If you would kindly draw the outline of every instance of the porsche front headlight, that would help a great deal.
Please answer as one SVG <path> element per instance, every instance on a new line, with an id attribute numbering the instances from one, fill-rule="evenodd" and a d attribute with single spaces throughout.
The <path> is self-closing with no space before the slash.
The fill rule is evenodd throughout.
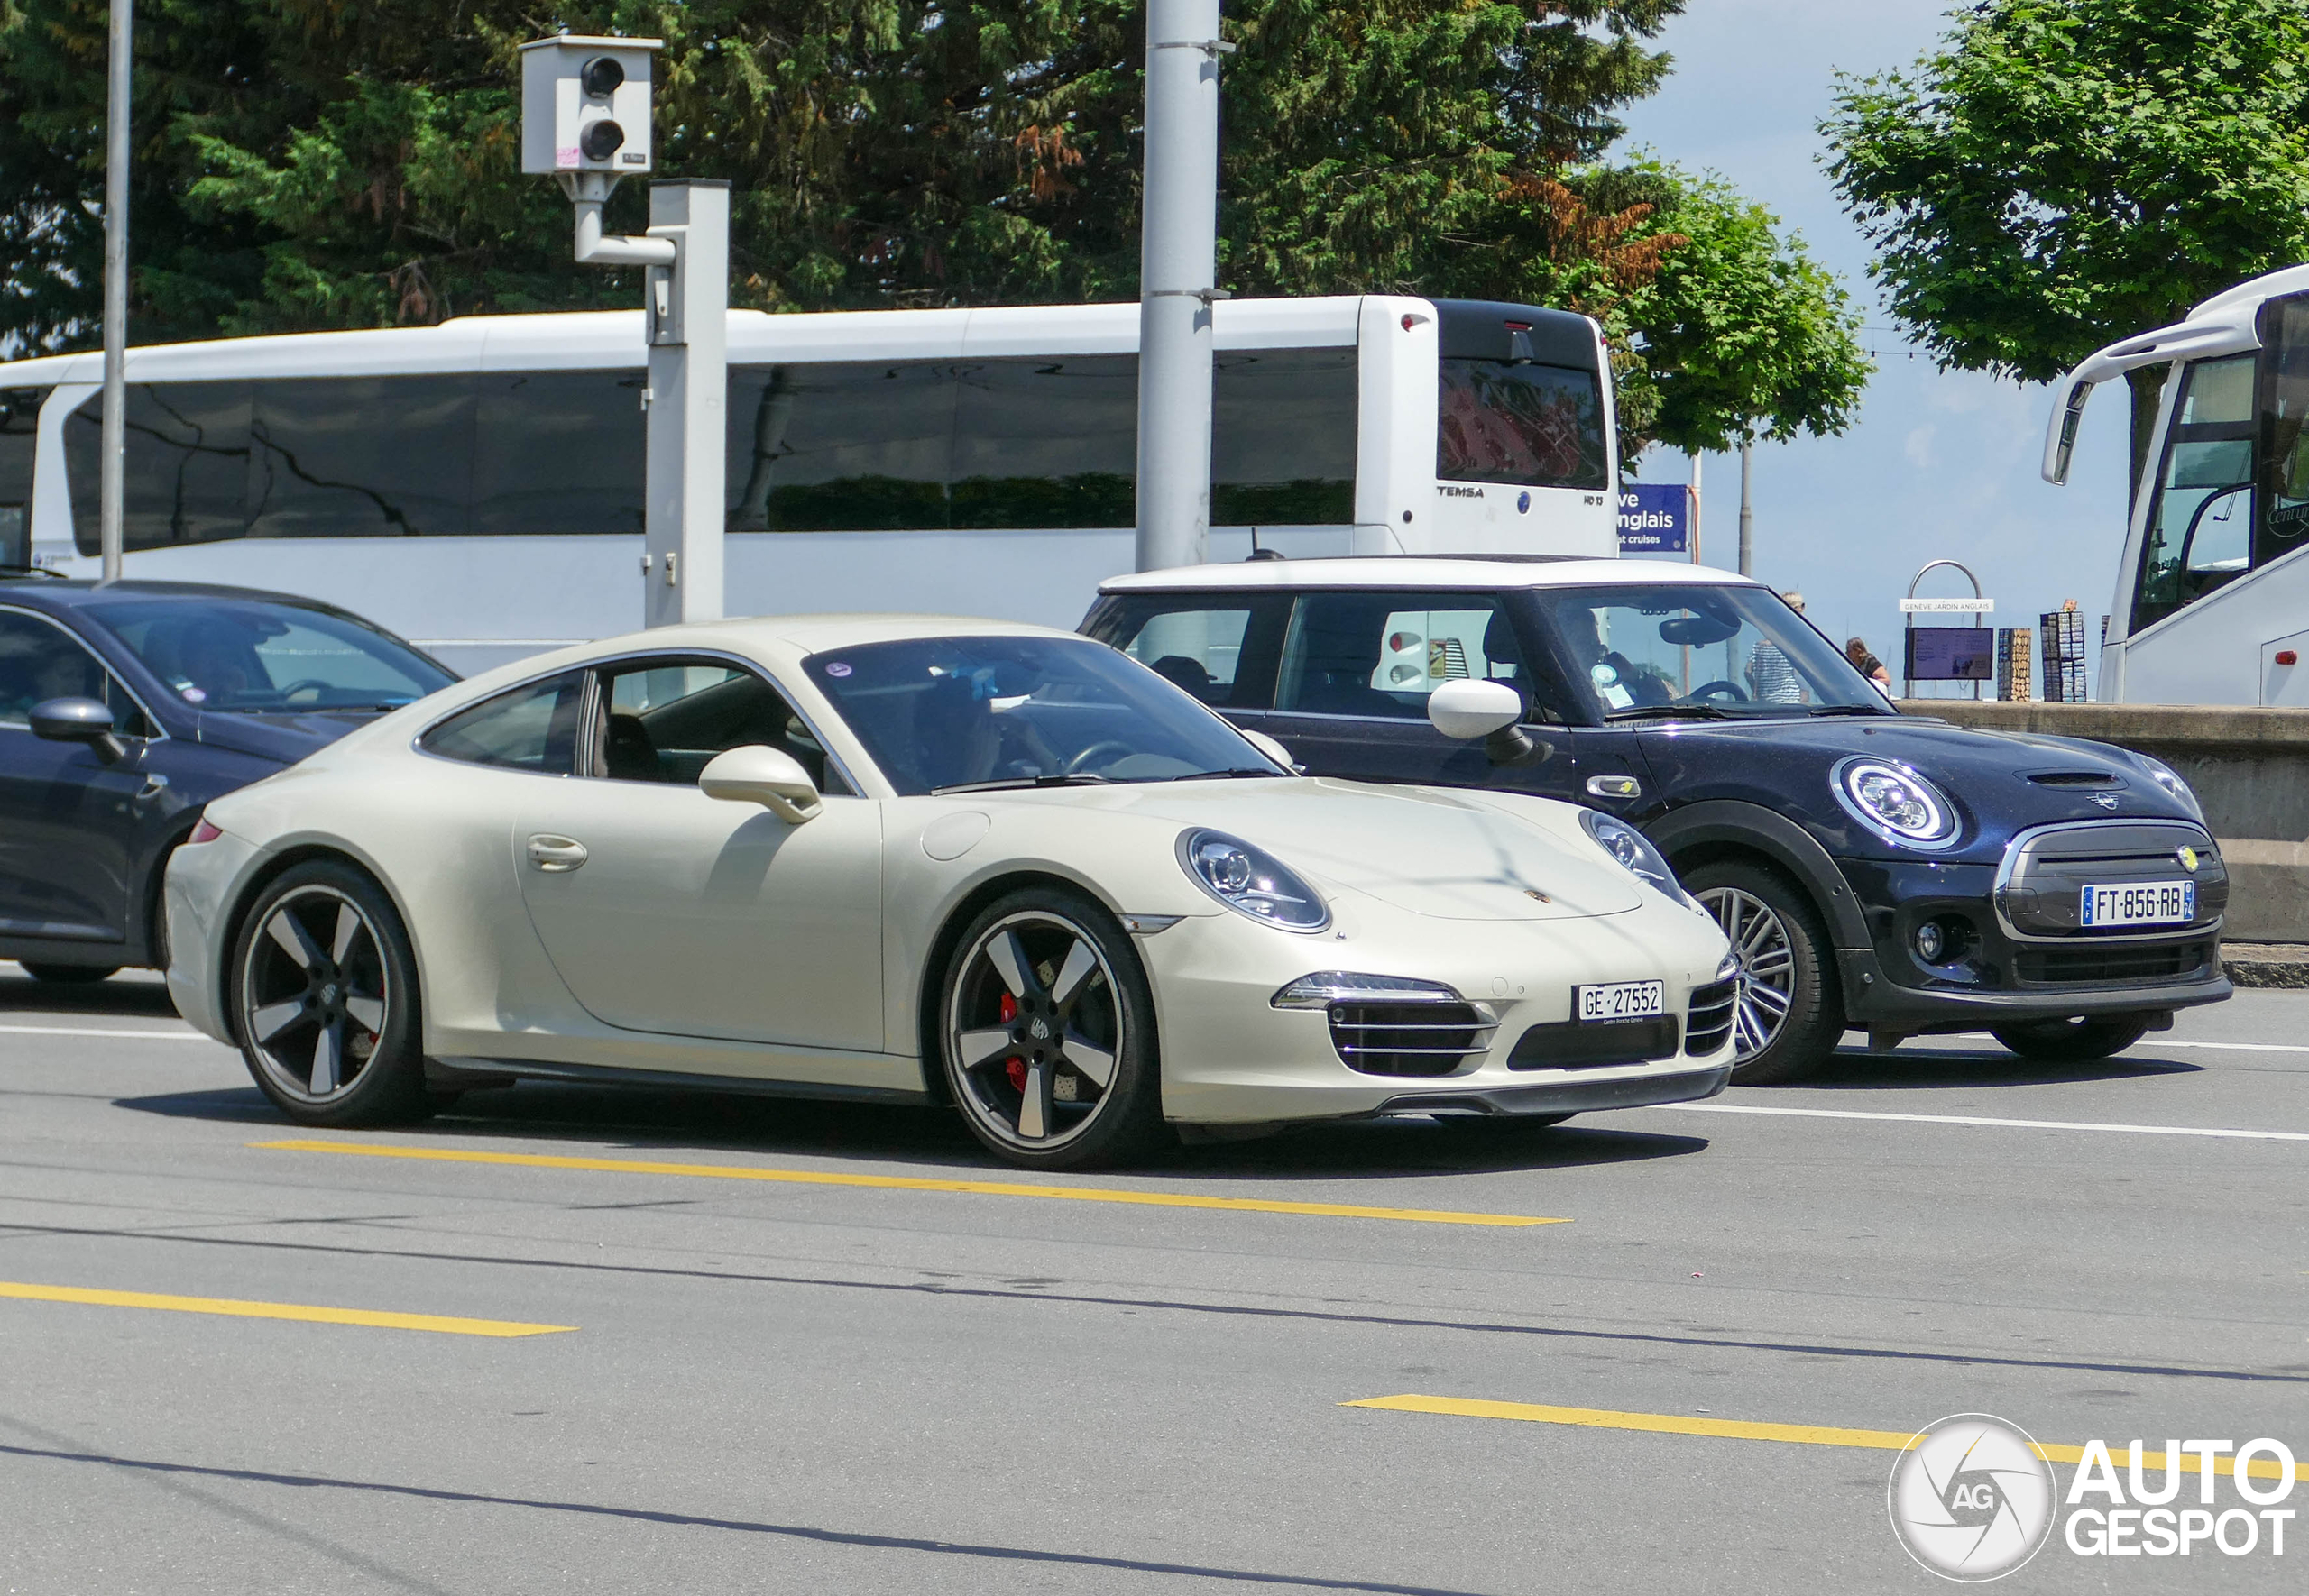
<path id="1" fill-rule="evenodd" d="M 1844 761 L 1835 768 L 1831 784 L 1837 799 L 1847 811 L 1885 839 L 1920 848 L 1936 848 L 1955 840 L 1958 819 L 1952 804 L 1933 784 L 1909 767 L 1881 759 L 1856 758 Z"/>
<path id="2" fill-rule="evenodd" d="M 1201 886 L 1224 904 L 1252 918 L 1294 931 L 1310 932 L 1325 930 L 1331 921 L 1326 903 L 1311 885 L 1266 851 L 1220 831 L 1203 830 L 1183 834 L 1179 848 L 1182 864 Z"/>
<path id="3" fill-rule="evenodd" d="M 1619 864 L 1673 900 L 1688 907 L 1699 908 L 1680 885 L 1665 857 L 1639 830 L 1616 818 L 1595 810 L 1580 811 L 1581 824 L 1596 842 Z"/>

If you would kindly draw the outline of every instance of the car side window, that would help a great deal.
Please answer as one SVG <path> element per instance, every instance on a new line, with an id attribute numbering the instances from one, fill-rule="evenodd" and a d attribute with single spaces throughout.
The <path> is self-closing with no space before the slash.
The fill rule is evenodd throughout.
<path id="1" fill-rule="evenodd" d="M 69 697 L 95 699 L 112 709 L 115 732 L 125 737 L 151 738 L 158 732 L 133 697 L 96 656 L 60 626 L 48 619 L 20 611 L 0 611 L 0 724 L 28 726 L 31 708 L 48 700 Z"/>
<path id="2" fill-rule="evenodd" d="M 1444 681 L 1488 678 L 1516 687 L 1531 703 L 1534 686 L 1511 619 L 1491 596 L 1445 593 L 1355 592 L 1302 595 L 1294 609 L 1278 675 L 1275 707 L 1286 712 L 1398 719 L 1423 719 L 1429 697 Z"/>
<path id="3" fill-rule="evenodd" d="M 1133 594 L 1105 601 L 1087 632 L 1141 663 L 1208 705 L 1221 710 L 1254 710 L 1265 708 L 1287 600 L 1276 595 L 1228 595 L 1215 600 L 1188 596 Z"/>
<path id="4" fill-rule="evenodd" d="M 756 745 L 775 748 L 795 757 L 823 793 L 851 796 L 851 790 L 810 729 L 778 689 L 754 673 L 722 661 L 661 659 L 627 663 L 601 672 L 600 713 L 591 748 L 590 775 L 603 779 L 694 786 L 711 760 L 731 748 Z"/>
<path id="5" fill-rule="evenodd" d="M 583 672 L 573 672 L 505 692 L 451 716 L 427 731 L 419 741 L 423 751 L 460 762 L 561 776 L 573 775 L 584 679 Z"/>

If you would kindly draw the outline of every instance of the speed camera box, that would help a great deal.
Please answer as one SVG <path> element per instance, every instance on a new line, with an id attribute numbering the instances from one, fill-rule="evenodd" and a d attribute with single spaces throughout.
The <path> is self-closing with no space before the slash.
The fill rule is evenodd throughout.
<path id="1" fill-rule="evenodd" d="M 636 176 L 651 170 L 651 61 L 662 42 L 657 40 L 560 35 L 520 45 L 522 63 L 522 170 L 532 175 L 586 170 Z"/>

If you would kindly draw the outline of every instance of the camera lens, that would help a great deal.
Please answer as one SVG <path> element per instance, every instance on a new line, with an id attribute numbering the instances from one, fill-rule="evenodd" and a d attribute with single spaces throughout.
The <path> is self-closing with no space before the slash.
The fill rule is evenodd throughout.
<path id="1" fill-rule="evenodd" d="M 621 148 L 624 142 L 623 130 L 615 121 L 603 117 L 585 124 L 579 136 L 579 149 L 587 159 L 598 161 L 606 160 Z"/>
<path id="2" fill-rule="evenodd" d="M 623 67 L 613 58 L 603 56 L 588 60 L 581 69 L 579 80 L 584 93 L 592 96 L 606 98 L 625 83 L 626 74 Z"/>

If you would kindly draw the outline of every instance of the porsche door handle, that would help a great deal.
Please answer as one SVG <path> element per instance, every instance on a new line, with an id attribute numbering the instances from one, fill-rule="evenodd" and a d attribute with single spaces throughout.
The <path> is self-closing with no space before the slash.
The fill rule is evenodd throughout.
<path id="1" fill-rule="evenodd" d="M 527 849 L 531 864 L 543 873 L 566 873 L 581 867 L 590 856 L 584 844 L 565 837 L 548 834 L 538 834 L 528 839 Z"/>

